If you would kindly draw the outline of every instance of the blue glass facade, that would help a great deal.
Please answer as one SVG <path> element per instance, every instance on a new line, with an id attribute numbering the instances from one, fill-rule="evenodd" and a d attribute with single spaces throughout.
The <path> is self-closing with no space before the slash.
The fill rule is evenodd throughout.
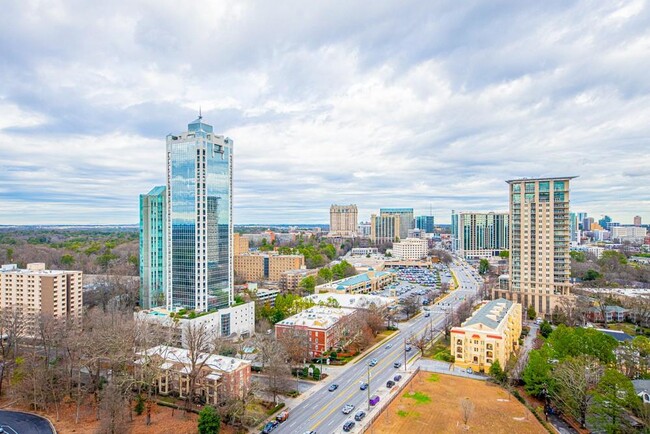
<path id="1" fill-rule="evenodd" d="M 232 300 L 232 265 L 230 259 L 232 224 L 231 192 L 232 188 L 232 140 L 213 134 L 212 126 L 205 124 L 200 118 L 188 125 L 188 132 L 167 137 L 168 189 L 169 214 L 168 219 L 168 265 L 170 272 L 167 279 L 167 309 L 184 308 L 205 311 L 229 306 Z"/>
<path id="2" fill-rule="evenodd" d="M 165 277 L 166 273 L 165 254 L 166 232 L 166 187 L 159 186 L 154 188 L 147 194 L 140 195 L 140 284 L 140 306 L 145 309 L 161 306 L 165 304 Z"/>
<path id="3" fill-rule="evenodd" d="M 434 233 L 434 216 L 430 215 L 432 216 L 417 216 L 416 219 L 415 224 L 416 228 L 423 230 L 427 233 Z"/>

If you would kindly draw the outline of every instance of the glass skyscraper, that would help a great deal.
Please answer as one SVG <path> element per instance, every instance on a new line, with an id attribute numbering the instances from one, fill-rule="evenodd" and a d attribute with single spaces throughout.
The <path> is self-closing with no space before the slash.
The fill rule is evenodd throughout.
<path id="1" fill-rule="evenodd" d="M 169 310 L 181 307 L 201 312 L 226 307 L 232 303 L 233 266 L 231 261 L 232 237 L 232 140 L 214 134 L 212 126 L 203 122 L 200 117 L 188 125 L 188 131 L 180 134 L 167 136 L 167 252 L 166 305 Z"/>
<path id="2" fill-rule="evenodd" d="M 165 305 L 165 291 L 166 265 L 165 261 L 166 225 L 166 186 L 156 186 L 149 193 L 140 195 L 140 303 L 142 308 L 147 309 Z"/>
<path id="3" fill-rule="evenodd" d="M 233 303 L 232 285 L 233 281 L 232 246 L 232 140 L 214 134 L 212 126 L 203 122 L 200 115 L 195 121 L 189 124 L 186 133 L 168 135 L 166 141 L 167 185 L 153 188 L 148 194 L 140 196 L 140 271 L 141 287 L 140 300 L 142 308 L 147 309 L 162 306 L 169 310 L 184 308 L 202 312 L 228 307 Z"/>
<path id="4" fill-rule="evenodd" d="M 427 233 L 433 234 L 435 228 L 434 221 L 434 215 L 424 215 L 422 216 L 417 216 L 415 222 L 416 228 L 423 230 Z"/>
<path id="5" fill-rule="evenodd" d="M 485 258 L 499 255 L 501 251 L 508 249 L 509 243 L 509 214 L 490 212 L 486 213 L 476 212 L 456 212 L 452 210 L 452 231 L 451 235 L 452 245 L 452 250 L 456 251 L 460 256 L 467 258 Z"/>

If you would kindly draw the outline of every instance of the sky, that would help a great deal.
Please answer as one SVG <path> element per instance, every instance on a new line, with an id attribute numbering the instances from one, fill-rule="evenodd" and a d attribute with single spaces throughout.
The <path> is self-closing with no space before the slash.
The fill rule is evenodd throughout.
<path id="1" fill-rule="evenodd" d="M 328 223 L 330 204 L 357 204 L 361 221 L 381 207 L 413 207 L 416 215 L 433 213 L 439 223 L 449 223 L 451 210 L 508 210 L 507 178 L 578 175 L 571 183 L 571 209 L 599 217 L 605 213 L 626 224 L 637 214 L 650 224 L 650 5 L 648 1 L 354 1 L 166 1 L 4 0 L 0 17 L 0 224 L 115 224 L 138 223 L 138 196 L 165 182 L 165 135 L 183 132 L 201 109 L 205 121 L 234 140 L 234 223 Z"/>

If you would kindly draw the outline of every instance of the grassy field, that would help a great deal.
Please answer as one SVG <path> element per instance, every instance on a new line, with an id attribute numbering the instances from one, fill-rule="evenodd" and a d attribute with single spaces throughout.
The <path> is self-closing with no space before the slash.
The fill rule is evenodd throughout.
<path id="1" fill-rule="evenodd" d="M 420 372 L 416 378 L 400 394 L 373 424 L 369 431 L 374 434 L 419 433 L 442 433 L 465 432 L 499 434 L 542 434 L 547 432 L 535 417 L 518 401 L 501 388 L 481 381 L 424 372 Z M 461 403 L 468 397 L 473 407 L 466 427 L 463 422 Z"/>

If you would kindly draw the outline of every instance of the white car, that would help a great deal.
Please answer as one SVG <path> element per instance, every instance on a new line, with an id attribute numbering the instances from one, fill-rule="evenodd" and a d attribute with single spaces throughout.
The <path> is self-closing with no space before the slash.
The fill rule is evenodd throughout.
<path id="1" fill-rule="evenodd" d="M 346 415 L 350 413 L 354 410 L 355 406 L 351 404 L 348 404 L 344 406 L 342 410 L 343 414 L 347 414 Z"/>

